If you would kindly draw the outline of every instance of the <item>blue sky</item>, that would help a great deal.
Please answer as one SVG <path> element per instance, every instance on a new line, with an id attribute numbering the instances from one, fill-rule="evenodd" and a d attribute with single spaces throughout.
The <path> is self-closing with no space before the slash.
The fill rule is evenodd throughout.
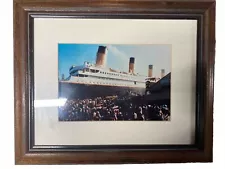
<path id="1" fill-rule="evenodd" d="M 58 65 L 59 71 L 59 77 L 63 74 L 67 77 L 69 76 L 69 68 L 73 65 L 82 65 L 86 61 L 93 63 L 95 63 L 97 50 L 99 45 L 107 46 L 108 51 L 107 55 L 107 59 L 106 63 L 108 67 L 118 70 L 128 72 L 128 65 L 130 57 L 135 57 L 135 72 L 144 75 L 148 75 L 148 65 L 153 64 L 153 76 L 157 76 L 160 77 L 160 70 L 164 68 L 167 75 L 171 70 L 171 45 L 118 45 L 96 44 L 58 44 L 58 55 L 59 61 Z"/>

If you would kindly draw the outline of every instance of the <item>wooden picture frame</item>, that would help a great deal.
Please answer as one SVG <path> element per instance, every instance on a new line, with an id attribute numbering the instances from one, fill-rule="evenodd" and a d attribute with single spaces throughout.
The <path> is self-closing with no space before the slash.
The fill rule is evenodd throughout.
<path id="1" fill-rule="evenodd" d="M 193 0 L 189 1 L 177 0 L 142 0 L 138 1 L 122 0 L 121 1 L 111 0 L 100 1 L 100 0 L 91 1 L 75 0 L 49 0 L 45 1 L 41 0 L 14 0 L 14 73 L 15 105 L 15 164 L 76 164 L 137 163 L 151 163 L 206 162 L 212 162 L 213 124 L 214 67 L 215 51 L 215 0 Z M 102 18 L 109 19 L 111 18 L 126 19 L 195 19 L 198 21 L 197 28 L 197 69 L 196 120 L 195 145 L 143 145 L 139 146 L 133 145 L 113 145 L 107 146 L 103 145 L 95 146 L 36 146 L 34 143 L 34 107 L 34 80 L 33 39 L 34 17 L 45 17 L 56 18 L 60 17 L 71 18 Z"/>

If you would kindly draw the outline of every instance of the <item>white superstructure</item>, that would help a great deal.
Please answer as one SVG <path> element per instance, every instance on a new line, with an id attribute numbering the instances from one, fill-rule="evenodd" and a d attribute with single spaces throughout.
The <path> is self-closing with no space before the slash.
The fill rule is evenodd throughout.
<path id="1" fill-rule="evenodd" d="M 111 86 L 115 86 L 134 87 L 144 88 L 145 86 L 146 79 L 150 79 L 146 76 L 142 76 L 137 74 L 122 72 L 117 71 L 109 68 L 97 67 L 93 64 L 91 64 L 87 62 L 80 66 L 72 66 L 69 71 L 70 75 L 67 79 L 62 82 L 68 83 L 87 84 Z M 156 78 L 152 78 L 151 80 L 152 82 L 156 82 Z"/>
<path id="2" fill-rule="evenodd" d="M 119 71 L 109 68 L 107 68 L 105 64 L 106 60 L 106 49 L 108 49 L 104 46 L 99 46 L 99 47 L 96 58 L 96 64 L 92 64 L 88 62 L 84 62 L 84 64 L 79 66 L 72 66 L 69 70 L 69 72 L 70 76 L 66 79 L 61 81 L 61 82 L 66 83 L 83 84 L 92 85 L 113 86 L 128 87 L 132 87 L 145 88 L 146 84 L 146 81 L 155 83 L 160 79 L 158 78 L 144 76 L 134 73 L 134 66 L 135 58 L 131 56 L 129 63 L 129 71 L 127 72 L 123 72 Z M 149 72 L 152 72 L 152 65 L 151 68 Z"/>

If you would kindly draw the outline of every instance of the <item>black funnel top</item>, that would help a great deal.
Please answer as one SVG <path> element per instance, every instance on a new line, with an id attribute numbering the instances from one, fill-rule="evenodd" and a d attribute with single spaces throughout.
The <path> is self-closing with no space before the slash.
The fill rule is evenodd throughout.
<path id="1" fill-rule="evenodd" d="M 134 57 L 130 57 L 130 62 L 128 63 L 134 63 L 135 62 L 135 58 Z"/>
<path id="2" fill-rule="evenodd" d="M 99 46 L 98 51 L 98 53 L 106 53 L 106 46 Z"/>

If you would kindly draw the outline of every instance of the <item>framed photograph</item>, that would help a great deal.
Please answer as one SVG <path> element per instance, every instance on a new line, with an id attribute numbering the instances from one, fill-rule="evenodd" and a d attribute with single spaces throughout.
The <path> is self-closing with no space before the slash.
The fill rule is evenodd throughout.
<path id="1" fill-rule="evenodd" d="M 113 0 L 98 1 L 60 0 L 56 1 L 28 0 L 14 0 L 14 78 L 15 100 L 15 164 L 94 164 L 117 163 L 212 162 L 213 122 L 213 107 L 215 40 L 215 1 L 211 0 L 202 1 L 198 0 L 187 1 L 177 0 L 132 1 L 128 0 L 119 1 Z"/>
<path id="2" fill-rule="evenodd" d="M 166 121 L 170 120 L 170 81 L 171 73 L 170 69 L 171 59 L 171 45 L 125 45 L 109 44 L 105 45 L 99 44 L 76 44 L 58 43 L 58 72 L 59 70 L 58 99 L 62 100 L 62 104 L 59 108 L 58 112 L 59 121 L 133 121 L 139 120 L 144 121 Z M 153 70 L 153 64 L 155 69 Z"/>

